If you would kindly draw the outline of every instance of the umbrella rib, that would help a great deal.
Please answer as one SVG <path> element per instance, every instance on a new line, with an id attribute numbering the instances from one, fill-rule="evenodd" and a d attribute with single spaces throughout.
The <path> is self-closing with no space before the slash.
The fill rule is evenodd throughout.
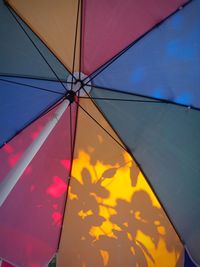
<path id="1" fill-rule="evenodd" d="M 74 42 L 73 57 L 72 70 L 72 74 L 74 73 L 75 65 L 76 54 L 77 40 L 78 31 L 79 19 L 79 14 L 80 4 L 80 0 L 78 0 L 78 6 L 77 10 L 76 23 L 75 31 Z M 72 76 L 72 80 L 71 89 L 72 91 L 73 86 L 74 76 Z"/>
<path id="2" fill-rule="evenodd" d="M 0 80 L 1 78 L 1 77 L 6 78 L 20 78 L 30 80 L 42 81 L 53 82 L 60 82 L 56 79 L 51 79 L 44 77 L 45 78 L 41 77 L 34 77 L 21 75 L 17 75 L 0 73 Z M 61 79 L 64 84 L 72 84 L 72 82 L 71 81 L 67 81 L 63 79 Z M 27 85 L 29 84 L 25 84 L 24 83 L 22 84 Z M 40 88 L 42 87 L 38 87 L 36 88 Z M 64 96 L 64 93 L 60 93 L 63 94 Z"/>
<path id="3" fill-rule="evenodd" d="M 105 98 L 99 97 L 79 97 L 85 99 L 100 100 L 116 101 L 127 102 L 146 103 L 162 103 L 162 102 L 158 100 L 159 101 L 154 100 L 156 101 L 151 100 L 153 101 L 149 100 L 139 100 L 125 99 L 113 98 L 109 98 L 103 97 Z"/>
<path id="4" fill-rule="evenodd" d="M 66 193 L 65 202 L 63 207 L 63 211 L 62 213 L 63 215 L 61 224 L 61 228 L 58 240 L 57 252 L 59 249 L 59 248 L 61 240 L 62 233 L 64 221 L 64 215 L 66 210 L 67 202 L 68 198 L 69 188 L 71 177 L 72 164 L 74 151 L 73 147 L 74 147 L 73 137 L 72 130 L 72 116 L 71 103 L 69 109 L 70 112 L 69 117 L 70 117 L 69 121 L 70 135 L 69 142 L 70 140 L 70 168 L 66 183 L 67 185 L 67 189 Z"/>
<path id="5" fill-rule="evenodd" d="M 0 78 L 0 82 L 1 81 L 13 84 L 20 85 L 27 87 L 33 88 L 38 90 L 52 93 L 57 94 L 64 96 L 64 94 L 60 92 L 55 91 L 48 89 L 43 88 L 36 86 L 31 85 L 19 82 L 17 82 L 13 81 Z"/>
<path id="6" fill-rule="evenodd" d="M 70 112 L 70 150 L 71 154 L 70 152 L 71 156 L 71 160 L 72 162 L 73 154 L 73 140 L 72 125 L 72 108 L 71 103 L 69 108 Z"/>
<path id="7" fill-rule="evenodd" d="M 7 78 L 21 78 L 35 80 L 39 81 L 37 80 L 47 81 L 54 82 L 58 82 L 58 80 L 56 79 L 50 78 L 52 79 L 45 77 L 33 76 L 27 75 L 29 76 L 18 74 L 20 75 L 16 75 L 7 73 L 0 73 L 0 77 Z M 63 78 L 60 80 L 66 84 L 71 84 L 71 82 L 69 81 L 65 81 Z"/>
<path id="8" fill-rule="evenodd" d="M 124 146 L 116 139 L 101 125 L 98 121 L 81 106 L 80 103 L 76 102 L 79 107 L 93 120 L 96 124 L 114 140 L 121 148 L 127 152 L 128 152 Z"/>
<path id="9" fill-rule="evenodd" d="M 109 88 L 101 86 L 93 85 L 86 85 L 92 87 L 94 89 L 102 89 L 106 91 L 110 91 L 118 93 L 121 93 L 127 95 L 139 97 L 145 98 L 150 100 L 148 101 L 154 103 L 163 104 L 169 104 L 177 106 L 184 107 L 188 109 L 200 111 L 200 108 L 192 106 L 193 105 L 187 105 L 179 103 L 174 102 L 169 100 L 162 99 L 158 99 L 151 96 L 146 96 L 130 92 L 125 92 L 117 89 Z M 133 101 L 136 102 L 140 102 L 138 99 L 137 101 Z M 114 99 L 107 99 L 110 100 L 116 100 Z M 91 98 L 95 100 L 95 98 L 91 97 Z M 147 101 L 142 101 L 145 102 L 149 102 Z M 106 98 L 105 100 L 107 100 Z M 98 101 L 98 98 L 97 99 Z M 150 101 L 151 100 L 153 101 Z"/>
<path id="10" fill-rule="evenodd" d="M 50 69 L 58 80 L 62 85 L 63 87 L 66 91 L 66 92 L 68 91 L 64 84 L 60 79 L 54 70 L 46 59 L 43 54 L 32 39 L 27 32 L 23 26 L 17 18 L 16 16 L 10 8 L 8 5 L 8 9 L 11 14 L 21 29 L 25 34 L 28 38 L 32 44 L 38 52 L 45 62 L 49 67 Z"/>
<path id="11" fill-rule="evenodd" d="M 61 228 L 58 240 L 58 244 L 57 251 L 59 250 L 60 244 L 62 233 L 64 221 L 64 217 L 66 209 L 68 198 L 70 182 L 71 182 L 71 175 L 73 163 L 73 160 L 75 148 L 75 143 L 77 128 L 78 111 L 78 105 L 76 105 L 76 111 L 75 122 L 74 137 L 71 141 L 72 145 L 71 156 L 71 162 L 70 166 L 69 175 L 67 181 L 67 190 L 66 194 L 65 201 L 63 208 L 63 215 L 61 224 Z M 72 128 L 71 113 L 70 115 L 70 123 L 71 131 L 72 133 Z M 70 106 L 71 108 L 71 103 Z M 72 137 L 73 133 L 71 136 Z"/>
<path id="12" fill-rule="evenodd" d="M 152 31 L 158 27 L 164 22 L 174 15 L 175 14 L 180 11 L 180 6 L 179 8 L 175 10 L 175 11 L 165 18 L 158 23 L 156 24 L 146 32 L 137 39 L 135 40 L 110 59 L 97 68 L 97 69 L 90 74 L 90 78 L 85 85 L 86 85 L 90 82 L 97 76 L 101 73 L 107 68 L 114 62 L 122 55 L 126 52 L 138 42 Z M 182 5 L 181 4 L 181 9 L 185 7 L 187 5 L 193 1 L 191 0 L 189 0 L 189 1 Z M 84 81 L 86 78 L 83 80 Z"/>
<path id="13" fill-rule="evenodd" d="M 81 1 L 80 5 L 81 4 L 80 19 L 80 44 L 79 59 L 79 81 L 81 78 L 82 62 L 82 42 L 83 34 L 82 36 L 83 26 L 83 1 L 81 0 Z"/>

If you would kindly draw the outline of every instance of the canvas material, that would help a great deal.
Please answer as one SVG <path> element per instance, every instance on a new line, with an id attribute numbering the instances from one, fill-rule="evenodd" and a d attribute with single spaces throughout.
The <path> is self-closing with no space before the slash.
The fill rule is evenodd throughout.
<path id="1" fill-rule="evenodd" d="M 16 265 L 21 267 L 34 266 L 46 266 L 57 251 L 67 188 L 68 175 L 71 167 L 71 144 L 73 137 L 75 124 L 76 106 L 74 106 L 71 111 L 72 128 L 70 130 L 70 108 L 65 112 L 60 120 L 45 142 L 26 169 L 0 209 L 0 230 L 1 240 L 0 245 L 1 257 Z M 32 130 L 28 128 L 9 143 L 10 144 L 0 150 L 1 162 L 4 166 L 4 172 L 1 178 L 5 179 L 5 175 L 18 163 L 21 155 L 32 140 L 36 138 L 42 127 L 47 122 L 36 121 L 35 126 L 31 125 Z"/>
<path id="2" fill-rule="evenodd" d="M 54 53 L 71 72 L 73 68 L 74 47 L 76 32 L 76 24 L 77 18 L 78 0 L 72 1 L 58 0 L 60 1 L 35 1 L 35 0 L 27 2 L 22 0 L 10 0 L 9 3 L 16 11 L 25 20 L 32 30 L 38 34 L 45 43 Z M 77 31 L 77 35 L 75 67 L 75 71 L 79 70 L 80 31 L 80 21 L 79 23 Z M 80 20 L 80 11 L 78 15 Z"/>
<path id="3" fill-rule="evenodd" d="M 53 79 L 57 79 L 55 75 L 44 60 L 27 36 L 29 36 L 34 43 L 40 51 L 60 79 L 64 79 L 68 77 L 68 73 L 66 69 L 57 59 L 50 51 L 38 38 L 22 21 L 15 13 L 17 19 L 23 28 L 22 29 L 17 22 L 10 12 L 8 7 L 4 3 L 2 0 L 0 2 L 0 25 L 1 23 L 0 32 L 1 39 L 0 44 L 0 74 L 3 75 L 17 76 L 35 78 Z M 26 35 L 23 29 L 28 33 Z"/>
<path id="4" fill-rule="evenodd" d="M 78 115 L 76 140 L 74 158 L 69 191 L 61 240 L 58 253 L 57 266 L 72 266 L 76 267 L 85 266 L 89 267 L 96 266 L 103 266 L 116 267 L 124 265 L 127 267 L 135 265 L 142 267 L 149 266 L 182 267 L 182 245 L 161 207 L 158 201 L 133 160 L 124 149 L 120 146 L 121 142 L 91 101 L 81 99 L 80 105 L 100 123 L 119 143 L 117 143 L 87 115 L 84 111 L 79 108 Z"/>
<path id="5" fill-rule="evenodd" d="M 199 16 L 200 8 L 200 2 L 194 0 L 187 4 L 184 8 L 179 11 L 146 35 L 129 49 L 114 62 L 94 78 L 94 84 L 104 87 L 125 92 L 131 92 L 140 95 L 147 96 L 159 99 L 169 100 L 169 101 L 189 106 L 200 108 L 200 95 L 199 91 L 200 75 L 200 20 Z"/>
<path id="6" fill-rule="evenodd" d="M 113 99 L 124 99 L 133 100 L 132 102 L 122 101 L 111 101 L 96 100 L 100 108 L 107 117 L 109 121 L 131 151 L 149 180 L 171 219 L 194 260 L 199 264 L 198 241 L 200 237 L 199 233 L 199 220 L 200 216 L 199 209 L 200 201 L 199 197 L 200 155 L 200 142 L 199 138 L 200 124 L 200 113 L 196 110 L 191 110 L 186 107 L 181 107 L 176 105 L 156 102 L 150 99 L 114 92 L 102 89 L 94 88 L 92 92 L 92 97 L 105 97 Z"/>

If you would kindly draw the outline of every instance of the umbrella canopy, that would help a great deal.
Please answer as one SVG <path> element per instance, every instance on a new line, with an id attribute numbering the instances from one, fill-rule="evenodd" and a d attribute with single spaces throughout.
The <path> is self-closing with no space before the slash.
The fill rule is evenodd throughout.
<path id="1" fill-rule="evenodd" d="M 0 109 L 1 113 L 0 150 L 0 250 L 1 266 L 37 267 L 41 266 L 82 267 L 104 266 L 113 267 L 151 267 L 155 266 L 170 267 L 198 266 L 200 262 L 199 250 L 200 236 L 200 196 L 200 95 L 199 91 L 200 79 L 200 1 L 173 0 L 111 1 L 81 0 L 37 1 L 9 0 L 0 2 Z"/>

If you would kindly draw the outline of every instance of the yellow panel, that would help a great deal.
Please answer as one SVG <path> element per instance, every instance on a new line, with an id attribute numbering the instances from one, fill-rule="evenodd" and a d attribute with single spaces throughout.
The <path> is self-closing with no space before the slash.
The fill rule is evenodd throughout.
<path id="1" fill-rule="evenodd" d="M 26 22 L 32 29 L 47 45 L 71 72 L 72 71 L 73 61 L 74 45 L 75 41 L 76 23 L 77 14 L 78 6 L 78 0 L 27 0 L 29 1 L 21 0 L 8 0 L 9 3 L 14 9 Z M 77 38 L 75 71 L 79 71 L 79 61 L 80 39 L 80 11 L 79 13 L 79 25 Z"/>
<path id="2" fill-rule="evenodd" d="M 69 193 L 63 229 L 58 257 L 58 266 L 63 267 L 67 266 L 80 267 L 99 267 L 103 266 L 114 267 L 182 267 L 183 265 L 182 254 L 183 248 L 180 241 L 155 196 L 142 175 L 132 158 L 93 121 L 81 110 L 79 110 L 75 152 Z M 81 99 L 81 105 L 115 137 L 120 142 L 115 134 L 90 100 L 85 100 Z"/>

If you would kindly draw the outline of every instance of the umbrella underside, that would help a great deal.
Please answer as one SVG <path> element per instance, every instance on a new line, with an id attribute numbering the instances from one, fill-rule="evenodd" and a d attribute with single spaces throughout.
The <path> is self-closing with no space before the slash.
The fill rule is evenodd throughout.
<path id="1" fill-rule="evenodd" d="M 131 266 L 144 267 L 187 267 L 200 265 L 199 248 L 200 235 L 199 222 L 200 214 L 199 210 L 200 144 L 199 134 L 200 128 L 199 98 L 200 70 L 200 5 L 199 1 L 169 0 L 124 1 L 88 0 L 64 1 L 36 1 L 10 0 L 5 3 L 0 0 L 0 102 L 1 119 L 0 144 L 0 189 L 23 160 L 23 155 L 40 136 L 50 121 L 57 116 L 59 108 L 65 99 L 69 100 L 69 105 L 48 136 L 17 181 L 0 208 L 0 266 L 37 267 L 41 266 L 82 267 L 104 266 L 111 267 Z"/>

